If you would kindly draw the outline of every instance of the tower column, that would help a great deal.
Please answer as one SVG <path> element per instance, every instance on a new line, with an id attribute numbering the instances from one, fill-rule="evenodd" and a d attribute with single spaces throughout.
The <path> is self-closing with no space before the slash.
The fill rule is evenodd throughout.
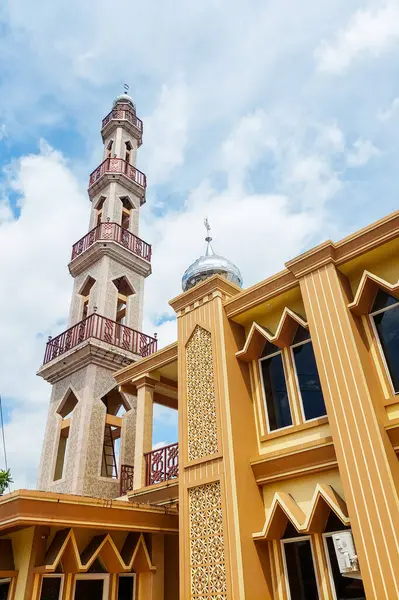
<path id="1" fill-rule="evenodd" d="M 140 489 L 146 485 L 146 472 L 145 453 L 150 452 L 152 448 L 153 416 L 153 407 L 155 384 L 150 378 L 145 377 L 135 382 L 137 389 L 137 406 L 136 429 L 135 461 L 134 468 L 134 489 Z"/>
<path id="2" fill-rule="evenodd" d="M 272 594 L 264 575 L 262 560 L 252 539 L 252 533 L 262 526 L 264 519 L 263 502 L 249 465 L 250 458 L 256 454 L 256 435 L 253 408 L 248 384 L 235 355 L 243 341 L 240 328 L 229 322 L 225 315 L 222 302 L 239 291 L 239 287 L 216 275 L 197 285 L 171 302 L 178 318 L 179 380 L 179 429 L 180 591 L 181 600 L 201 598 L 219 598 L 223 600 L 271 600 Z"/>
<path id="3" fill-rule="evenodd" d="M 300 277 L 300 284 L 319 372 L 340 473 L 344 487 L 363 581 L 368 599 L 389 599 L 399 597 L 399 505 L 398 500 L 399 464 L 393 448 L 374 405 L 373 398 L 364 374 L 369 367 L 359 324 L 348 309 L 349 299 L 346 292 L 345 280 L 332 261 L 322 267 Z M 289 263 L 289 268 L 300 273 L 302 266 L 300 260 Z"/>

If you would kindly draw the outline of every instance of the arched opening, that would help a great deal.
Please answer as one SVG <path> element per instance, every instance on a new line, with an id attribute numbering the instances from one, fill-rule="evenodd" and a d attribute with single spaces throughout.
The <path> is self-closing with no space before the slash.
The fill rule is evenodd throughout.
<path id="1" fill-rule="evenodd" d="M 114 284 L 118 291 L 117 298 L 116 317 L 115 319 L 118 324 L 125 325 L 126 323 L 126 317 L 127 305 L 128 297 L 136 293 L 129 283 L 125 276 L 123 276 L 113 281 Z"/>
<path id="2" fill-rule="evenodd" d="M 62 401 L 56 413 L 62 417 L 61 427 L 58 445 L 54 477 L 54 482 L 62 479 L 64 472 L 65 461 L 67 452 L 68 442 L 70 432 L 71 416 L 78 402 L 78 400 L 72 390 L 69 391 Z"/>
<path id="3" fill-rule="evenodd" d="M 116 388 L 109 392 L 101 399 L 106 408 L 106 416 L 104 432 L 103 447 L 101 467 L 101 476 L 117 480 L 120 462 L 120 448 L 122 424 L 121 416 L 130 408 L 122 396 Z"/>
<path id="4" fill-rule="evenodd" d="M 103 209 L 106 197 L 102 197 L 101 198 L 97 205 L 96 210 L 96 219 L 95 226 L 96 226 L 100 225 L 103 221 Z"/>
<path id="5" fill-rule="evenodd" d="M 122 197 L 121 199 L 122 207 L 122 211 L 121 226 L 125 229 L 129 229 L 131 224 L 131 220 L 132 212 L 133 207 L 130 201 L 127 197 Z"/>
<path id="6" fill-rule="evenodd" d="M 112 140 L 111 139 L 107 145 L 106 150 L 106 159 L 111 157 L 112 155 L 113 143 L 115 142 Z"/>
<path id="7" fill-rule="evenodd" d="M 129 164 L 131 164 L 132 149 L 132 145 L 130 141 L 126 141 L 128 142 L 125 142 L 125 161 Z"/>
<path id="8" fill-rule="evenodd" d="M 90 276 L 86 280 L 79 292 L 79 294 L 82 298 L 81 320 L 83 320 L 87 318 L 89 314 L 89 306 L 90 294 L 93 286 L 96 280 Z"/>

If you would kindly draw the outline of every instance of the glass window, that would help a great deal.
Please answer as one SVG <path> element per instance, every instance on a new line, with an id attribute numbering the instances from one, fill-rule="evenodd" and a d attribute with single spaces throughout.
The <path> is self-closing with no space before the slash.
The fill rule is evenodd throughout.
<path id="1" fill-rule="evenodd" d="M 341 575 L 335 552 L 332 536 L 332 533 L 325 537 L 327 549 L 330 571 L 331 583 L 335 592 L 336 600 L 366 600 L 363 584 L 361 579 L 356 579 L 349 577 L 345 577 Z"/>
<path id="2" fill-rule="evenodd" d="M 374 303 L 372 316 L 382 348 L 395 392 L 399 394 L 399 303 L 397 299 L 381 290 L 379 290 Z"/>
<path id="3" fill-rule="evenodd" d="M 134 600 L 134 576 L 128 576 L 119 576 L 118 595 L 118 600 Z"/>
<path id="4" fill-rule="evenodd" d="M 40 600 L 59 600 L 60 596 L 61 589 L 62 579 L 61 577 L 48 577 L 44 576 L 42 580 L 42 585 L 41 589 Z"/>
<path id="5" fill-rule="evenodd" d="M 305 420 L 311 420 L 326 415 L 326 410 L 315 359 L 312 342 L 310 340 L 292 347 L 293 356 L 303 408 L 304 416 Z"/>
<path id="6" fill-rule="evenodd" d="M 291 600 L 318 600 L 319 598 L 315 569 L 312 552 L 311 543 L 309 539 L 300 539 L 283 542 L 283 548 L 285 560 L 285 566 Z"/>
<path id="7" fill-rule="evenodd" d="M 267 356 L 261 359 L 260 363 L 264 393 L 270 431 L 272 431 L 292 425 L 292 419 L 287 389 L 283 362 L 281 352 L 277 352 L 271 356 Z M 275 352 L 276 347 L 272 347 L 271 350 Z M 267 353 L 269 349 L 265 347 Z M 271 344 L 266 345 L 271 347 Z"/>
<path id="8" fill-rule="evenodd" d="M 0 600 L 7 600 L 8 598 L 9 591 L 10 587 L 10 579 L 0 579 Z"/>
<path id="9" fill-rule="evenodd" d="M 103 600 L 104 592 L 104 581 L 101 579 L 80 579 L 76 580 L 75 593 L 74 600 Z"/>

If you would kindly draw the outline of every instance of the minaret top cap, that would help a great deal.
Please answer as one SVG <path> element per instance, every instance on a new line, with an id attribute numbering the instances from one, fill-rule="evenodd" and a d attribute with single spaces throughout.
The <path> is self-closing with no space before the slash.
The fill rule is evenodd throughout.
<path id="1" fill-rule="evenodd" d="M 114 106 L 118 103 L 127 103 L 131 104 L 134 109 L 136 108 L 132 98 L 128 94 L 129 86 L 125 83 L 124 86 L 125 92 L 121 94 L 116 97 L 113 103 L 113 107 Z"/>
<path id="2" fill-rule="evenodd" d="M 185 272 L 182 279 L 182 285 L 183 291 L 186 291 L 202 281 L 216 274 L 219 274 L 229 281 L 241 287 L 243 282 L 242 276 L 237 266 L 229 260 L 219 255 L 215 254 L 211 244 L 212 239 L 210 235 L 210 226 L 207 218 L 204 223 L 207 233 L 205 240 L 207 243 L 205 255 L 199 257 L 195 262 L 191 264 Z"/>

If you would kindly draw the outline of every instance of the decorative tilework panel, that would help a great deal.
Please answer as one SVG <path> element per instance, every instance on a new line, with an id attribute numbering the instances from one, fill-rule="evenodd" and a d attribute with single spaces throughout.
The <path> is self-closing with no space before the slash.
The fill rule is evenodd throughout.
<path id="1" fill-rule="evenodd" d="M 200 486 L 189 489 L 190 530 L 190 557 L 191 579 L 191 598 L 198 600 L 227 600 L 227 582 L 225 562 L 225 553 L 223 531 L 223 524 L 220 481 Z"/>
<path id="2" fill-rule="evenodd" d="M 217 453 L 218 449 L 216 409 L 214 376 L 212 344 L 211 333 L 197 325 L 186 347 L 187 396 L 188 424 L 188 460 L 196 460 Z"/>

